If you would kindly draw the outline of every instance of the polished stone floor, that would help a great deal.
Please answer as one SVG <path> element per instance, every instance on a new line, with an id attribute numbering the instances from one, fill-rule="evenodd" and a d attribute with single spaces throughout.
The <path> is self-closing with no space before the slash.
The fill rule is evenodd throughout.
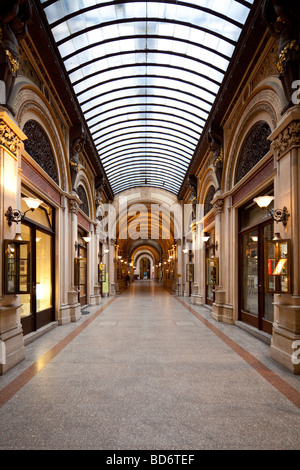
<path id="1" fill-rule="evenodd" d="M 207 308 L 190 304 L 189 299 L 174 297 L 152 281 L 137 281 L 120 295 L 113 298 L 103 299 L 102 305 L 88 308 L 89 312 L 77 322 L 55 328 L 26 347 L 26 359 L 0 378 L 0 449 L 46 449 L 51 450 L 86 449 L 145 450 L 296 449 L 300 449 L 300 376 L 295 376 L 269 358 L 269 345 L 238 327 L 215 322 Z"/>

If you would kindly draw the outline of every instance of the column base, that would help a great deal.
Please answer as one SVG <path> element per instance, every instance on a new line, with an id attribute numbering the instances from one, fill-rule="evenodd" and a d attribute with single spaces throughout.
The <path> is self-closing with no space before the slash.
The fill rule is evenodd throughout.
<path id="1" fill-rule="evenodd" d="M 67 324 L 71 322 L 70 310 L 70 306 L 68 303 L 67 305 L 61 306 L 59 310 L 58 323 L 61 326 Z"/>
<path id="2" fill-rule="evenodd" d="M 3 343 L 1 346 L 0 369 L 0 375 L 4 374 L 20 362 L 25 359 L 25 350 L 22 327 L 21 324 L 16 324 L 17 312 L 20 306 L 12 305 L 10 306 L 4 306 L 0 307 L 0 339 Z"/>
<path id="3" fill-rule="evenodd" d="M 272 339 L 270 349 L 270 356 L 276 361 L 295 374 L 300 374 L 300 353 L 299 349 L 300 345 L 300 305 L 275 303 L 274 305 L 278 310 L 278 320 L 274 322 Z M 295 303 L 299 304 L 299 299 L 292 299 Z"/>
<path id="4" fill-rule="evenodd" d="M 76 322 L 80 319 L 82 315 L 81 310 L 81 306 L 78 300 L 78 292 L 76 291 L 69 291 L 68 294 L 70 314 L 70 318 L 72 322 Z"/>
<path id="5" fill-rule="evenodd" d="M 215 302 L 213 303 L 212 310 L 212 318 L 217 321 L 219 322 L 223 322 L 229 324 L 234 324 L 233 313 L 233 306 L 225 303 L 225 291 L 217 290 L 215 292 Z"/>

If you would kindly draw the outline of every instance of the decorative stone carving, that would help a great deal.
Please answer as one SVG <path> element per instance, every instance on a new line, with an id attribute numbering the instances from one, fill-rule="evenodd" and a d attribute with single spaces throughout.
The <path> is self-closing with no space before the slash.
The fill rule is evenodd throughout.
<path id="1" fill-rule="evenodd" d="M 193 175 L 189 175 L 189 188 L 191 191 L 190 201 L 192 204 L 192 220 L 194 220 L 196 219 L 196 215 L 197 197 L 197 180 L 195 176 Z"/>
<path id="2" fill-rule="evenodd" d="M 216 176 L 218 183 L 218 187 L 220 190 L 221 185 L 223 166 L 223 157 L 222 138 L 221 134 L 222 130 L 218 128 L 211 126 L 208 132 L 208 140 L 210 149 L 213 154 L 213 165 Z"/>
<path id="3" fill-rule="evenodd" d="M 285 95 L 287 104 L 282 111 L 282 114 L 290 107 L 294 105 L 292 101 L 292 94 L 294 93 L 293 82 L 299 80 L 300 74 L 300 31 L 299 27 L 300 23 L 300 2 L 292 0 L 265 0 L 263 4 L 263 13 L 271 35 L 278 39 L 278 52 L 277 67 Z"/>
<path id="4" fill-rule="evenodd" d="M 16 1 L 12 0 L 1 1 L 0 8 L 0 81 L 5 82 L 5 94 L 2 98 L 5 102 L 0 103 L 12 111 L 13 112 L 9 105 L 9 100 L 12 92 L 19 67 L 18 43 L 28 35 L 27 27 L 27 22 L 30 20 L 32 12 L 32 5 L 30 0 L 20 0 Z"/>
<path id="5" fill-rule="evenodd" d="M 217 200 L 213 206 L 214 210 L 214 214 L 216 215 L 223 212 L 224 208 L 224 201 L 220 199 L 218 200 Z"/>
<path id="6" fill-rule="evenodd" d="M 16 135 L 10 128 L 3 120 L 0 120 L 0 145 L 1 145 L 7 149 L 13 154 L 17 157 L 17 151 L 19 147 L 20 143 L 19 139 Z"/>
<path id="7" fill-rule="evenodd" d="M 54 181 L 59 184 L 56 166 L 54 157 L 52 151 L 52 149 L 47 136 L 41 127 L 35 120 L 30 120 L 26 122 L 23 131 L 28 138 L 25 142 L 25 150 Z"/>
<path id="8" fill-rule="evenodd" d="M 300 122 L 296 121 L 291 123 L 283 132 L 279 134 L 277 138 L 274 142 L 274 150 L 276 154 L 277 158 L 279 158 L 285 153 L 295 146 L 300 146 Z"/>
<path id="9" fill-rule="evenodd" d="M 75 185 L 77 176 L 80 166 L 80 154 L 83 150 L 86 138 L 84 131 L 82 130 L 80 136 L 75 139 L 72 143 L 70 153 L 70 165 L 71 181 L 72 191 L 76 191 Z"/>
<path id="10" fill-rule="evenodd" d="M 267 137 L 271 134 L 271 130 L 269 126 L 266 122 L 260 122 L 253 127 L 248 136 L 244 144 L 240 155 L 235 178 L 235 183 L 237 183 L 259 162 L 270 149 L 270 142 Z"/>
<path id="11" fill-rule="evenodd" d="M 72 213 L 77 215 L 78 213 L 79 206 L 77 202 L 78 201 L 76 201 L 72 199 L 69 202 L 70 208 L 69 206 L 69 211 Z"/>

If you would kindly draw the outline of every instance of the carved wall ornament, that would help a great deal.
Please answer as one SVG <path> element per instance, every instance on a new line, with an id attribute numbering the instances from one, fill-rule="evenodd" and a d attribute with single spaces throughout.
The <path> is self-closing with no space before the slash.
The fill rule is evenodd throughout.
<path id="1" fill-rule="evenodd" d="M 221 184 L 223 168 L 223 147 L 222 149 L 223 141 L 223 129 L 219 126 L 212 125 L 208 132 L 208 141 L 210 150 L 213 155 L 213 165 L 218 184 L 219 189 L 221 188 Z"/>
<path id="2" fill-rule="evenodd" d="M 287 0 L 264 0 L 262 10 L 264 19 L 268 26 L 270 34 L 278 39 L 278 54 L 277 67 L 287 103 L 282 110 L 282 114 L 289 108 L 294 105 L 292 98 L 293 92 L 293 82 L 299 79 L 300 67 L 300 51 L 299 47 L 300 39 L 300 30 L 299 26 L 300 20 L 300 6 L 299 1 Z"/>
<path id="3" fill-rule="evenodd" d="M 70 166 L 71 180 L 72 190 L 77 191 L 75 187 L 76 179 L 81 165 L 80 164 L 80 153 L 83 151 L 86 139 L 86 136 L 84 130 L 82 130 L 81 135 L 73 141 L 71 146 L 70 153 Z"/>
<path id="4" fill-rule="evenodd" d="M 224 201 L 222 199 L 218 199 L 220 200 L 217 200 L 215 204 L 213 206 L 214 210 L 214 214 L 216 215 L 223 212 L 224 208 Z"/>
<path id="5" fill-rule="evenodd" d="M 296 40 L 294 40 L 284 47 L 284 48 L 280 53 L 278 58 L 277 67 L 278 70 L 280 74 L 285 74 L 286 72 L 286 63 L 288 54 L 293 48 L 297 53 L 299 50 L 299 46 L 296 42 Z"/>
<path id="6" fill-rule="evenodd" d="M 279 158 L 285 153 L 295 146 L 300 146 L 300 122 L 296 121 L 291 123 L 283 132 L 279 134 L 277 138 L 274 142 L 274 150 L 276 154 L 277 158 Z"/>
<path id="7" fill-rule="evenodd" d="M 69 202 L 70 207 L 69 210 L 71 213 L 78 214 L 79 205 L 78 205 L 77 201 L 76 201 L 72 199 Z"/>
<path id="8" fill-rule="evenodd" d="M 1 145 L 7 149 L 13 154 L 17 157 L 17 151 L 20 145 L 20 141 L 18 137 L 16 135 L 10 128 L 3 120 L 0 120 L 0 145 Z"/>
<path id="9" fill-rule="evenodd" d="M 26 38 L 28 34 L 28 29 L 27 24 L 31 18 L 32 14 L 32 5 L 30 0 L 20 0 L 12 2 L 5 1 L 0 2 L 0 81 L 5 82 L 5 104 L 13 113 L 13 111 L 10 107 L 9 102 L 19 67 L 19 58 L 18 49 L 20 41 Z"/>

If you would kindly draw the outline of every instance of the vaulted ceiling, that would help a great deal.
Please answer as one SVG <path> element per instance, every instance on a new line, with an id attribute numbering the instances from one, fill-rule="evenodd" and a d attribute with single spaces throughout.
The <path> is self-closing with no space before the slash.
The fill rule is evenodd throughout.
<path id="1" fill-rule="evenodd" d="M 92 0 L 40 0 L 60 55 L 79 103 L 114 195 L 132 187 L 143 186 L 161 187 L 177 195 L 183 181 L 212 108 L 254 0 L 145 1 L 132 0 L 127 2 Z"/>

